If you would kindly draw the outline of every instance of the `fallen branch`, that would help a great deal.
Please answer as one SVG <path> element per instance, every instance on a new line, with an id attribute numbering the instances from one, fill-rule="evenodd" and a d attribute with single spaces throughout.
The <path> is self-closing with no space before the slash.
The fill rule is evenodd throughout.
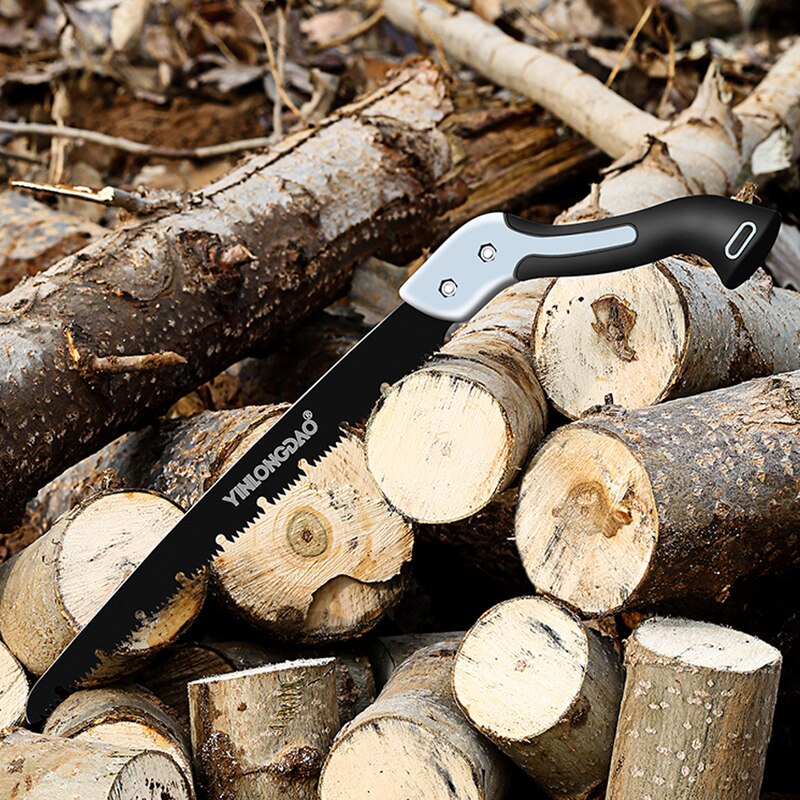
<path id="1" fill-rule="evenodd" d="M 267 148 L 275 144 L 278 140 L 275 136 L 259 137 L 194 148 L 175 148 L 152 145 L 131 140 L 123 137 L 113 136 L 95 131 L 60 125 L 43 123 L 13 122 L 0 120 L 0 132 L 9 133 L 15 136 L 42 136 L 54 139 L 66 139 L 88 142 L 140 156 L 176 159 L 186 159 L 205 160 L 242 152 Z"/>
<path id="2" fill-rule="evenodd" d="M 108 236 L 15 289 L 0 301 L 0 471 L 5 477 L 0 525 L 19 512 L 19 502 L 64 468 L 171 403 L 236 360 L 257 344 L 264 347 L 342 292 L 355 261 L 381 248 L 400 252 L 426 241 L 437 212 L 457 201 L 449 140 L 438 127 L 450 107 L 436 70 L 422 62 L 369 97 L 337 113 L 315 129 L 292 136 L 270 153 L 253 156 L 213 185 L 189 197 L 183 210 L 154 215 Z M 153 371 L 87 374 L 75 367 L 62 336 L 68 326 L 81 350 L 102 356 L 178 352 L 188 363 L 170 368 L 169 380 L 159 380 Z M 31 397 L 42 399 L 31 416 Z"/>

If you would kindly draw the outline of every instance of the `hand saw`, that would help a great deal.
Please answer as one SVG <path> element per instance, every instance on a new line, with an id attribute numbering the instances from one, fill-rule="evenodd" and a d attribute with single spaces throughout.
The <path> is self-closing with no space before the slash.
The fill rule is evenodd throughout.
<path id="1" fill-rule="evenodd" d="M 358 422 L 368 415 L 384 383 L 393 383 L 418 366 L 441 344 L 450 324 L 468 319 L 504 288 L 518 281 L 541 277 L 558 277 L 612 272 L 649 263 L 677 253 L 694 253 L 711 262 L 726 287 L 733 289 L 750 277 L 771 249 L 780 229 L 780 214 L 771 210 L 715 196 L 695 196 L 678 199 L 626 215 L 581 223 L 553 226 L 535 223 L 499 211 L 478 216 L 454 232 L 400 288 L 402 303 L 293 404 L 280 419 L 209 489 L 120 586 L 33 687 L 27 700 L 27 722 L 39 726 L 54 706 L 92 672 L 104 654 L 113 652 L 147 619 L 152 616 L 231 541 L 260 516 L 262 504 L 272 502 L 299 477 L 302 462 L 315 463 L 338 443 L 342 424 Z"/>

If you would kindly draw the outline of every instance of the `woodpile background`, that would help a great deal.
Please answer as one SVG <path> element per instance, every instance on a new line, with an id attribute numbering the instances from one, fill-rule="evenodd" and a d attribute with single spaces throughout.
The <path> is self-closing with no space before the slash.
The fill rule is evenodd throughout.
<path id="1" fill-rule="evenodd" d="M 800 22 L 794 0 L 280 0 L 0 0 L 0 254 L 0 798 L 107 800 L 425 800 L 429 798 L 599 800 L 797 800 L 800 796 L 800 296 Z M 766 203 L 784 213 L 783 231 L 764 268 L 737 291 L 726 291 L 708 265 L 688 253 L 609 276 L 533 281 L 507 289 L 449 337 L 421 368 L 385 389 L 368 419 L 361 420 L 192 583 L 52 713 L 41 734 L 24 728 L 28 687 L 172 525 L 296 397 L 397 304 L 399 284 L 459 225 L 482 211 L 504 210 L 554 225 L 602 217 L 701 192 Z"/>

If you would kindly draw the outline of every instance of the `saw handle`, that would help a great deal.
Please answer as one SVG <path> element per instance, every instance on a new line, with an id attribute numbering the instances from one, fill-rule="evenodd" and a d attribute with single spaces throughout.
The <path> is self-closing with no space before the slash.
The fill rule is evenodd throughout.
<path id="1" fill-rule="evenodd" d="M 628 214 L 588 222 L 554 226 L 533 222 L 505 213 L 505 222 L 512 230 L 534 237 L 530 253 L 517 263 L 514 276 L 518 281 L 547 276 L 558 277 L 611 272 L 653 262 L 680 253 L 693 253 L 710 262 L 727 288 L 734 289 L 749 278 L 764 261 L 777 237 L 781 222 L 780 214 L 773 210 L 721 197 L 704 195 L 684 197 Z"/>

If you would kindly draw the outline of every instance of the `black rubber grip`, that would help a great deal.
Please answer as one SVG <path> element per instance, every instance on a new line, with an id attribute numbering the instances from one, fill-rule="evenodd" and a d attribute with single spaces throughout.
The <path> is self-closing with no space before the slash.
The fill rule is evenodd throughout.
<path id="1" fill-rule="evenodd" d="M 533 236 L 556 236 L 605 230 L 627 225 L 636 228 L 635 241 L 586 252 L 572 252 L 566 247 L 563 253 L 544 255 L 533 252 L 518 262 L 515 272 L 517 281 L 546 276 L 558 277 L 617 271 L 649 263 L 680 253 L 694 253 L 712 264 L 726 287 L 735 288 L 748 279 L 763 262 L 773 245 L 780 229 L 781 215 L 773 210 L 717 196 L 704 195 L 681 198 L 628 214 L 589 222 L 553 226 L 527 221 L 509 214 L 505 215 L 507 225 L 514 230 Z"/>

